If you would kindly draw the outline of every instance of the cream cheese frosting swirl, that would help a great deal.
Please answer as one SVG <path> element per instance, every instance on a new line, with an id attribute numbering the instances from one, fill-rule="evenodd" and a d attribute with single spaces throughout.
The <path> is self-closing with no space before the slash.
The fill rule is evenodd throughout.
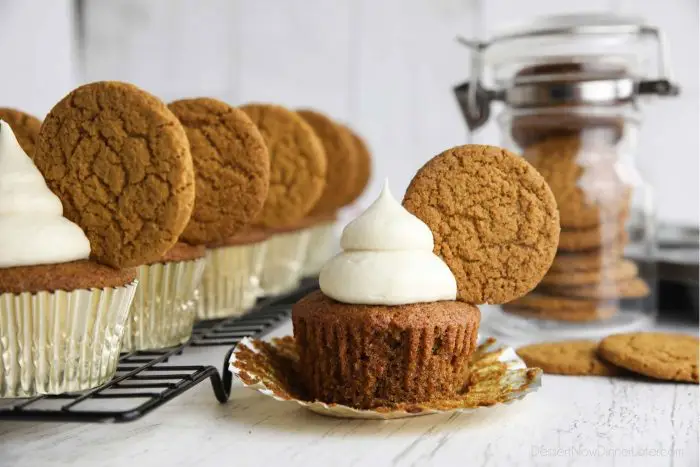
<path id="1" fill-rule="evenodd" d="M 9 124 L 0 119 L 0 267 L 28 266 L 68 262 L 88 258 L 90 254 L 90 246 L 89 241 L 81 228 L 62 216 L 63 208 L 60 199 L 49 190 L 41 173 L 20 146 Z"/>
<path id="2" fill-rule="evenodd" d="M 433 251 L 434 244 L 432 232 L 427 225 L 404 209 L 390 192 L 386 181 L 384 187 L 376 201 L 363 213 L 345 227 L 341 239 L 342 252 L 333 258 L 322 268 L 319 279 L 321 291 L 326 295 L 342 303 L 376 305 L 398 305 L 456 299 L 457 287 L 455 278 L 449 268 Z"/>

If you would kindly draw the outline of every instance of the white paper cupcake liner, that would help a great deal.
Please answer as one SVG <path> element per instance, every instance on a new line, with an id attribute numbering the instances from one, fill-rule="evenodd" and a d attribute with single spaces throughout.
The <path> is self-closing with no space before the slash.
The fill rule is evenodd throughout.
<path id="1" fill-rule="evenodd" d="M 193 260 L 151 264 L 139 267 L 138 274 L 139 284 L 131 309 L 122 344 L 122 352 L 159 349 L 170 347 L 186 342 L 192 334 L 196 304 L 196 290 L 200 283 L 205 265 L 205 258 Z"/>
<path id="2" fill-rule="evenodd" d="M 299 286 L 302 276 L 302 270 L 311 234 L 307 228 L 293 232 L 276 234 L 268 239 L 267 251 L 261 277 L 261 286 L 265 296 L 280 295 L 294 290 Z"/>
<path id="3" fill-rule="evenodd" d="M 96 387 L 110 380 L 116 371 L 120 350 L 120 344 L 129 310 L 137 285 L 136 281 L 122 287 L 98 289 L 14 294 L 6 293 L 0 295 L 0 398 L 17 397 L 30 397 L 42 394 L 58 394 L 84 390 Z"/>
<path id="4" fill-rule="evenodd" d="M 513 348 L 500 345 L 491 337 L 480 344 L 469 365 L 467 389 L 453 399 L 432 401 L 416 404 L 407 404 L 397 407 L 382 407 L 371 410 L 363 410 L 339 404 L 330 404 L 318 401 L 304 400 L 297 395 L 299 391 L 292 386 L 298 383 L 296 372 L 292 369 L 298 360 L 293 337 L 289 336 L 269 342 L 245 338 L 237 345 L 230 358 L 230 369 L 244 385 L 278 401 L 291 402 L 317 413 L 324 415 L 342 418 L 377 419 L 393 419 L 440 413 L 459 412 L 470 413 L 499 405 L 513 403 L 540 388 L 542 371 L 538 368 L 528 368 Z"/>
<path id="5" fill-rule="evenodd" d="M 206 258 L 207 265 L 204 273 L 199 291 L 199 299 L 197 305 L 197 318 L 201 320 L 239 316 L 250 310 L 262 294 L 262 290 L 260 286 L 260 275 L 262 270 L 267 249 L 267 240 L 255 243 L 207 249 Z"/>
<path id="6" fill-rule="evenodd" d="M 331 221 L 308 228 L 310 237 L 302 270 L 303 277 L 313 277 L 318 276 L 323 266 L 335 253 L 337 248 L 338 242 L 335 235 L 335 222 Z"/>

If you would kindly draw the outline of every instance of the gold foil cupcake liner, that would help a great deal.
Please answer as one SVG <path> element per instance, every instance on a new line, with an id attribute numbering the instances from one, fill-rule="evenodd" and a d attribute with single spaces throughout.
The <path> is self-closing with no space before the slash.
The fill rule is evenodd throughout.
<path id="1" fill-rule="evenodd" d="M 122 352 L 159 349 L 175 346 L 186 342 L 192 335 L 197 297 L 196 291 L 201 280 L 206 261 L 202 258 L 194 260 L 152 264 L 139 267 L 138 272 L 139 285 L 133 301 L 122 344 Z"/>
<path id="2" fill-rule="evenodd" d="M 309 245 L 310 233 L 308 229 L 304 229 L 292 232 L 276 234 L 267 240 L 268 245 L 261 277 L 261 286 L 265 296 L 281 295 L 292 291 L 298 287 L 301 281 L 303 265 Z"/>
<path id="3" fill-rule="evenodd" d="M 335 221 L 320 224 L 309 228 L 309 240 L 305 258 L 302 270 L 303 277 L 313 277 L 318 276 L 324 264 L 334 255 L 338 242 L 335 235 Z"/>
<path id="4" fill-rule="evenodd" d="M 0 398 L 17 397 L 30 397 L 42 394 L 58 394 L 85 390 L 99 386 L 110 380 L 115 374 L 119 357 L 121 340 L 138 281 L 121 287 L 100 289 L 13 294 L 0 294 L 0 385 Z"/>
<path id="5" fill-rule="evenodd" d="M 466 376 L 464 388 L 451 399 L 429 401 L 424 403 L 399 404 L 389 407 L 380 407 L 370 410 L 363 410 L 343 405 L 309 400 L 305 396 L 296 368 L 299 360 L 293 336 L 288 336 L 268 342 L 246 338 L 238 344 L 231 356 L 230 369 L 244 385 L 278 401 L 293 402 L 316 413 L 342 418 L 379 419 L 393 419 L 440 413 L 455 412 L 469 413 L 499 405 L 514 403 L 540 388 L 542 370 L 538 368 L 528 368 L 512 348 L 498 344 L 495 339 L 489 338 L 480 344 L 472 356 Z"/>
<path id="6" fill-rule="evenodd" d="M 267 240 L 256 243 L 221 247 L 207 250 L 206 257 L 206 266 L 199 291 L 199 297 L 197 309 L 197 318 L 201 320 L 240 316 L 251 309 L 262 294 L 262 290 L 260 286 L 260 275 L 262 270 L 267 249 Z"/>

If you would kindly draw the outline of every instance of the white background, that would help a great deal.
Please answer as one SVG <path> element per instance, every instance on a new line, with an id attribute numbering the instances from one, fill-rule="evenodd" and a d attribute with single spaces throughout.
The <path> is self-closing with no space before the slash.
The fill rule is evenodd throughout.
<path id="1" fill-rule="evenodd" d="M 487 0 L 153 0 L 87 0 L 86 49 L 81 51 L 76 45 L 76 20 L 70 0 L 0 0 L 0 39 L 2 58 L 0 69 L 0 105 L 19 107 L 41 116 L 69 90 L 85 80 L 116 79 L 132 81 L 167 100 L 185 96 L 212 95 L 236 105 L 251 100 L 274 101 L 287 106 L 313 106 L 351 124 L 367 137 L 375 155 L 375 175 L 372 188 L 360 204 L 367 204 L 385 176 L 390 176 L 393 190 L 400 196 L 416 169 L 435 153 L 466 141 L 466 129 L 450 89 L 469 76 L 469 53 L 454 42 L 455 35 L 482 36 L 502 24 L 543 14 L 588 11 L 613 11 L 638 15 L 663 28 L 668 35 L 675 74 L 683 89 L 683 97 L 647 105 L 638 155 L 639 166 L 656 191 L 662 220 L 698 223 L 698 0 Z M 492 124 L 478 135 L 477 142 L 499 144 L 498 135 Z M 86 67 L 79 66 L 81 53 L 86 59 Z"/>

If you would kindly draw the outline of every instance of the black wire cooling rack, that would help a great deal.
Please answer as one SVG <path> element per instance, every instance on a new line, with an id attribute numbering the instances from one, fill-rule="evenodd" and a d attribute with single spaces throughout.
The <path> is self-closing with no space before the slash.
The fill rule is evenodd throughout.
<path id="1" fill-rule="evenodd" d="M 282 324 L 291 315 L 291 305 L 301 297 L 317 287 L 316 280 L 307 280 L 297 290 L 290 294 L 261 301 L 252 312 L 242 317 L 201 322 L 196 325 L 189 343 L 173 348 L 155 351 L 143 351 L 123 354 L 120 358 L 116 375 L 111 381 L 97 388 L 85 392 L 57 395 L 47 395 L 23 399 L 0 399 L 0 420 L 71 422 L 126 422 L 136 420 L 159 407 L 205 380 L 210 380 L 216 400 L 223 403 L 228 400 L 232 382 L 232 375 L 228 368 L 228 361 L 235 345 L 245 337 L 260 337 Z M 179 365 L 171 362 L 171 358 L 186 354 L 190 348 L 204 346 L 229 346 L 221 373 L 212 365 Z"/>

